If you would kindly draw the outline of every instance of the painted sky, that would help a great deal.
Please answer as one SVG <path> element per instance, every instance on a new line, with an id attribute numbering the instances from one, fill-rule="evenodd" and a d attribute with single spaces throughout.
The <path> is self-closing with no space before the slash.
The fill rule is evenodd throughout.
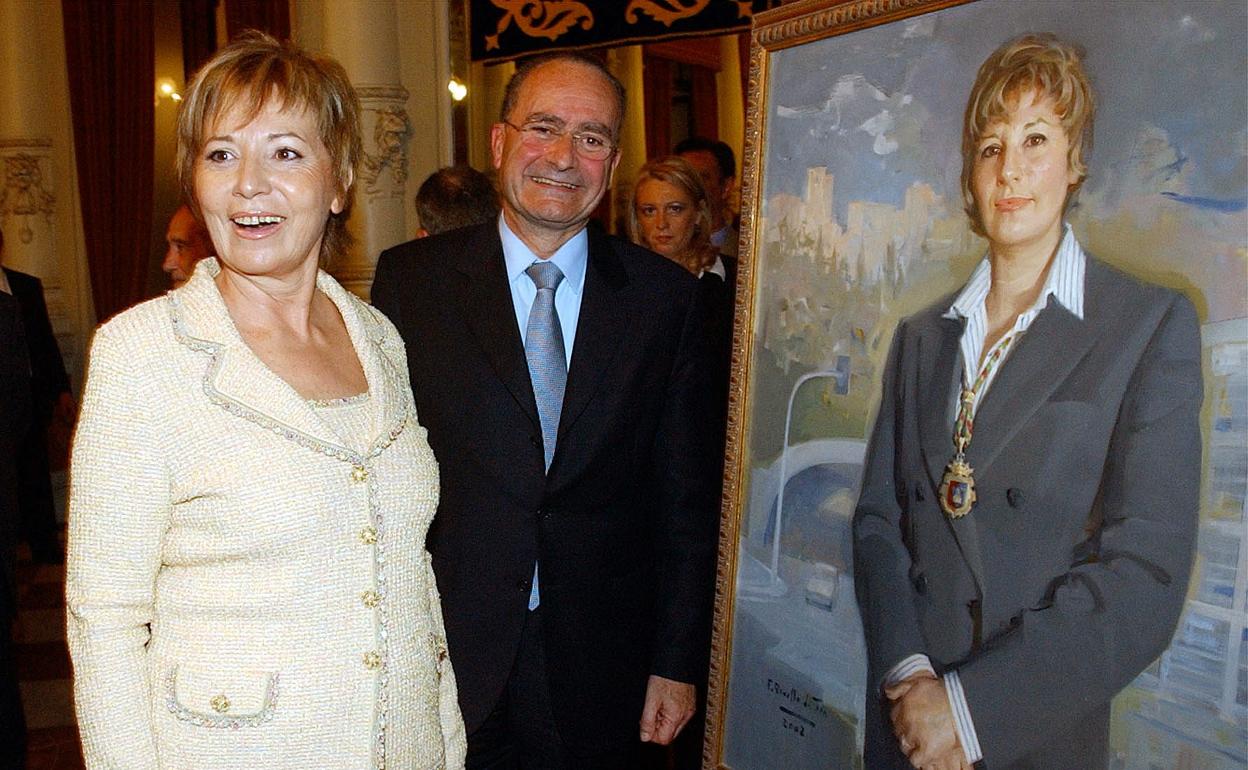
<path id="1" fill-rule="evenodd" d="M 1078 236 L 1091 253 L 1140 276 L 1183 291 L 1196 302 L 1203 322 L 1248 316 L 1248 88 L 1248 3 L 1153 0 L 1147 3 L 1062 0 L 1024 3 L 1011 0 L 985 0 L 780 51 L 773 54 L 768 99 L 764 201 L 778 194 L 802 196 L 808 166 L 826 165 L 833 174 L 836 217 L 844 225 L 848 202 L 859 200 L 902 206 L 905 189 L 920 180 L 944 196 L 950 213 L 961 209 L 959 185 L 961 115 L 978 66 L 1000 43 L 1026 31 L 1051 32 L 1083 47 L 1098 102 L 1089 176 L 1069 217 Z"/>
<path id="2" fill-rule="evenodd" d="M 1142 191 L 1111 188 L 1124 182 L 1124 170 L 1156 162 L 1150 180 L 1131 173 L 1131 181 L 1152 183 L 1155 193 L 1195 208 L 1241 211 L 1248 192 L 1248 123 L 1247 90 L 1248 4 L 1155 0 L 1143 3 L 1048 0 L 1031 3 L 986 1 L 775 53 L 768 122 L 768 197 L 779 192 L 799 195 L 812 157 L 836 170 L 836 195 L 841 221 L 848 200 L 861 199 L 900 204 L 905 187 L 920 178 L 956 200 L 960 162 L 960 119 L 978 65 L 999 43 L 1026 30 L 1049 31 L 1084 47 L 1099 102 L 1088 189 L 1107 204 Z M 1141 131 L 1166 138 L 1170 146 L 1141 145 Z"/>

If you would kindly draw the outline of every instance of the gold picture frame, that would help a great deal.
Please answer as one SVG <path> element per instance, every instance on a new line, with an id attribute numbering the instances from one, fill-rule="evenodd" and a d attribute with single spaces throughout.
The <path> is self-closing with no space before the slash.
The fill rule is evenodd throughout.
<path id="1" fill-rule="evenodd" d="M 1234 138 L 1248 120 L 1242 92 L 1245 9 L 1173 0 L 1158 0 L 1145 15 L 1131 4 L 1088 4 L 1073 0 L 1021 3 L 1004 0 L 805 0 L 757 15 L 752 30 L 741 193 L 740 260 L 735 318 L 721 528 L 703 766 L 709 770 L 861 768 L 861 725 L 852 709 L 866 684 L 854 681 L 853 643 L 836 641 L 856 615 L 848 565 L 848 520 L 857 492 L 852 466 L 860 460 L 878 399 L 880 371 L 895 322 L 961 285 L 983 254 L 983 241 L 969 232 L 959 192 L 961 110 L 978 66 L 995 47 L 1022 31 L 1049 31 L 1090 51 L 1089 68 L 1102 102 L 1089 178 L 1068 218 L 1088 251 L 1121 269 L 1183 291 L 1196 303 L 1210 345 L 1248 349 L 1248 275 L 1225 254 L 1241 253 L 1248 228 L 1243 177 L 1212 180 L 1214 160 L 1236 153 Z M 1166 767 L 1185 752 L 1212 767 L 1242 767 L 1241 705 L 1234 694 L 1246 599 L 1232 563 L 1229 605 L 1222 606 L 1226 578 L 1194 573 L 1192 595 L 1171 649 L 1115 701 L 1110 749 L 1128 765 L 1139 757 Z M 1143 712 L 1183 701 L 1167 681 L 1166 663 L 1182 664 L 1183 637 L 1216 623 L 1227 641 L 1227 674 L 1210 724 L 1175 737 Z M 1203 179 L 1189 189 L 1145 195 L 1140 180 L 1113 173 L 1131 152 L 1165 142 L 1160 125 Z M 1234 385 L 1207 365 L 1207 398 L 1220 412 L 1205 416 L 1206 458 L 1215 456 L 1214 426 L 1233 425 L 1238 432 L 1247 406 Z M 1227 497 L 1207 472 L 1200 527 L 1222 530 L 1233 516 L 1243 530 L 1245 486 Z M 927 222 L 921 257 L 902 236 L 868 242 L 851 231 L 910 211 L 909 220 Z M 1121 244 L 1126 226 L 1142 207 L 1159 207 L 1170 230 L 1132 234 L 1129 249 Z M 1213 117 L 1225 139 L 1170 119 L 1181 109 Z M 1228 70 L 1212 81 L 1201 75 L 1210 51 L 1229 54 Z M 811 268 L 834 239 L 859 260 L 841 254 Z M 1237 458 L 1218 484 L 1248 473 Z M 831 221 L 810 223 L 810 210 L 821 207 Z M 801 244 L 816 257 L 798 259 L 793 243 Z M 1147 98 L 1136 86 L 1143 78 L 1151 85 Z"/>

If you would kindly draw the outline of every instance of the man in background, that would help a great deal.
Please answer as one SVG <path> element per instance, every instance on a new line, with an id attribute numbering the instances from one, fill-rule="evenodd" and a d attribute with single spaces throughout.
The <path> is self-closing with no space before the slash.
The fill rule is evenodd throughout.
<path id="1" fill-rule="evenodd" d="M 499 211 L 498 193 L 486 175 L 465 164 L 442 168 L 430 175 L 421 185 L 416 195 L 415 204 L 420 223 L 416 237 L 421 238 L 473 225 L 496 221 Z"/>
<path id="2" fill-rule="evenodd" d="M 51 463 L 49 453 L 49 428 L 62 427 L 60 440 L 52 442 L 57 448 L 58 468 L 63 468 L 68 447 L 68 429 L 73 423 L 75 408 L 68 377 L 51 324 L 41 281 L 37 277 L 4 267 L 0 272 L 0 292 L 15 299 L 26 347 L 31 419 L 16 456 L 17 466 L 21 537 L 29 542 L 34 562 L 52 564 L 64 563 L 64 555 L 60 545 L 51 480 Z M 0 231 L 0 265 L 4 262 L 4 238 Z"/>
<path id="3" fill-rule="evenodd" d="M 175 212 L 171 218 L 166 232 L 167 252 L 160 268 L 170 277 L 172 288 L 177 288 L 189 279 L 197 263 L 204 258 L 215 256 L 215 250 L 206 229 L 194 215 L 188 206 L 183 204 Z"/>
<path id="4" fill-rule="evenodd" d="M 734 287 L 738 253 L 738 233 L 733 224 L 733 214 L 730 203 L 735 184 L 735 156 L 731 148 L 724 142 L 695 136 L 680 142 L 675 149 L 675 153 L 685 159 L 698 171 L 712 206 L 712 230 L 711 241 L 723 258 L 729 274 L 729 285 Z"/>

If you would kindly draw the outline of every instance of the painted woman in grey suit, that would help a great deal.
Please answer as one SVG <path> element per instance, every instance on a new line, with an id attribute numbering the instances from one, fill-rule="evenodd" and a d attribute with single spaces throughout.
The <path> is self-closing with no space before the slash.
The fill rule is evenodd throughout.
<path id="1" fill-rule="evenodd" d="M 856 587 L 870 659 L 865 757 L 870 768 L 1092 768 L 1106 765 L 1110 700 L 1166 648 L 1182 608 L 1190 569 L 1197 516 L 1201 450 L 1198 416 L 1202 395 L 1198 325 L 1192 304 L 1174 292 L 1129 278 L 1085 254 L 1062 215 L 1085 175 L 1095 103 L 1078 51 L 1049 35 L 1026 35 L 1004 44 L 981 65 L 964 118 L 962 190 L 973 228 L 990 242 L 987 254 L 962 290 L 900 323 L 893 341 L 854 525 Z"/>

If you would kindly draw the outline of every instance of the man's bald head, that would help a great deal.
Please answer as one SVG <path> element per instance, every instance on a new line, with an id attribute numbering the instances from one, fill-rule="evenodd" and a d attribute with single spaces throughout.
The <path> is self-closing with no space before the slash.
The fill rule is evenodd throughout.
<path id="1" fill-rule="evenodd" d="M 187 205 L 182 205 L 176 210 L 169 223 L 166 234 L 167 250 L 161 269 L 169 275 L 174 288 L 180 286 L 188 280 L 199 260 L 216 254 L 206 229 L 195 217 Z"/>

